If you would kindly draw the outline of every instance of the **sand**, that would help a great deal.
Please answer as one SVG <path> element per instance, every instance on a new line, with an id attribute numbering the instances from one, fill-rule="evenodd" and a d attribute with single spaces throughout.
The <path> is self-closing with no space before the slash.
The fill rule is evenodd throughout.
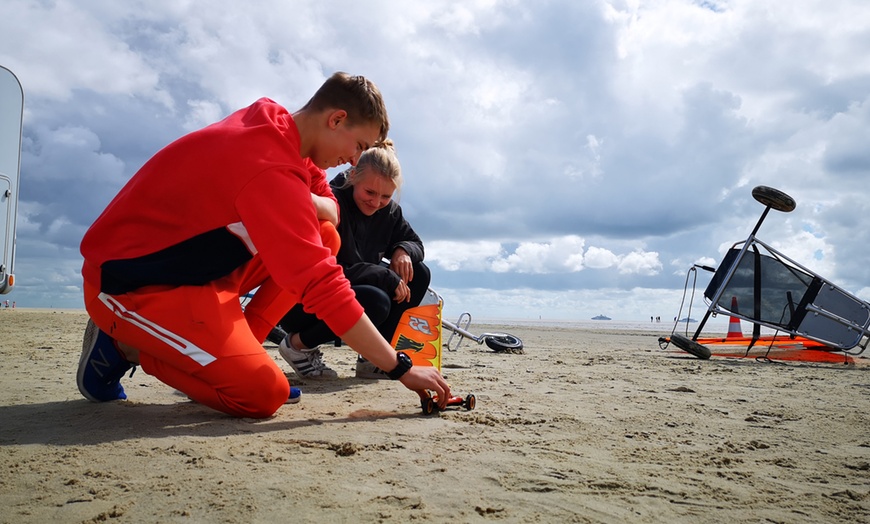
<path id="1" fill-rule="evenodd" d="M 191 402 L 140 370 L 123 381 L 130 400 L 96 405 L 80 397 L 75 385 L 84 311 L 0 310 L 0 522 L 227 522 L 683 522 L 870 523 L 870 368 L 863 357 L 851 364 L 764 363 L 749 359 L 698 360 L 673 348 L 659 349 L 660 330 L 622 330 L 516 326 L 506 329 L 524 340 L 525 355 L 498 354 L 472 342 L 444 355 L 444 371 L 457 395 L 476 394 L 476 410 L 459 409 L 424 418 L 415 395 L 392 382 L 353 379 L 354 352 L 347 348 L 326 348 L 326 359 L 342 378 L 329 382 L 301 381 L 281 362 L 292 382 L 304 390 L 301 404 L 285 406 L 268 420 L 234 419 Z M 472 332 L 506 330 L 505 326 L 472 326 Z M 266 349 L 280 362 L 276 347 Z"/>

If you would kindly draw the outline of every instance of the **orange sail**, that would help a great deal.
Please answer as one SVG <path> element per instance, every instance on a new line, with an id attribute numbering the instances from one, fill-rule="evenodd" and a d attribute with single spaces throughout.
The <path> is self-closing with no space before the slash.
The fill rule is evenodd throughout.
<path id="1" fill-rule="evenodd" d="M 855 363 L 852 357 L 818 342 L 800 336 L 792 337 L 787 335 L 763 336 L 758 338 L 752 348 L 747 350 L 753 338 L 744 336 L 736 337 L 729 334 L 725 337 L 698 338 L 697 343 L 709 347 L 712 355 L 724 357 L 743 358 L 751 358 L 766 357 L 772 360 L 814 362 Z"/>
<path id="2" fill-rule="evenodd" d="M 405 311 L 394 334 L 392 345 L 396 351 L 400 351 L 408 354 L 414 364 L 420 366 L 433 366 L 441 371 L 442 341 L 442 324 L 441 319 L 442 307 L 440 301 L 438 303 L 421 305 Z"/>

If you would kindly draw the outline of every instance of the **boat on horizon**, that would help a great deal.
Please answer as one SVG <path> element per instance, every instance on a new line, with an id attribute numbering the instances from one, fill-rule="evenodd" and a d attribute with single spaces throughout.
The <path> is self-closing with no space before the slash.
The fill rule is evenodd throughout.
<path id="1" fill-rule="evenodd" d="M 600 314 L 592 318 L 592 320 L 612 320 L 611 318 Z"/>

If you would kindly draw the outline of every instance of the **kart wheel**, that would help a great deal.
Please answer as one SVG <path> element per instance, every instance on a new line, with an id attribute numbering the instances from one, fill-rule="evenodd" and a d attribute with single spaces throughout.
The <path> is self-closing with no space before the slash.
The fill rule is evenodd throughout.
<path id="1" fill-rule="evenodd" d="M 469 411 L 474 409 L 476 405 L 476 397 L 472 394 L 468 394 L 465 400 L 465 408 Z"/>
<path id="2" fill-rule="evenodd" d="M 766 186 L 756 186 L 752 191 L 752 196 L 760 203 L 782 212 L 790 212 L 794 210 L 796 206 L 795 200 L 787 194 L 774 188 Z"/>
<path id="3" fill-rule="evenodd" d="M 428 398 L 426 399 L 422 399 L 421 402 L 422 413 L 427 416 L 432 414 L 436 409 L 436 404 L 432 398 Z"/>
<path id="4" fill-rule="evenodd" d="M 488 334 L 484 335 L 484 341 L 489 348 L 496 352 L 512 352 L 522 350 L 523 344 L 519 338 L 509 334 L 503 333 L 499 333 L 495 334 Z"/>
<path id="5" fill-rule="evenodd" d="M 680 334 L 675 333 L 671 335 L 670 340 L 673 343 L 679 348 L 701 359 L 708 359 L 712 356 L 710 350 L 706 347 Z"/>

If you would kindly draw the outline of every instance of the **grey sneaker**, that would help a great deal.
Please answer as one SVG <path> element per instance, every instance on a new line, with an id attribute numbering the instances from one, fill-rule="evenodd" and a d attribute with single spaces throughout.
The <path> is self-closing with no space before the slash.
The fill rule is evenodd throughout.
<path id="1" fill-rule="evenodd" d="M 323 356 L 322 352 L 317 347 L 309 349 L 299 349 L 295 348 L 290 340 L 292 333 L 290 333 L 279 343 L 279 352 L 282 357 L 294 370 L 299 376 L 304 378 L 327 379 L 334 379 L 338 376 L 336 372 L 324 364 L 322 360 Z"/>
<path id="2" fill-rule="evenodd" d="M 387 373 L 378 368 L 373 364 L 359 355 L 356 364 L 356 377 L 363 379 L 388 379 Z"/>

